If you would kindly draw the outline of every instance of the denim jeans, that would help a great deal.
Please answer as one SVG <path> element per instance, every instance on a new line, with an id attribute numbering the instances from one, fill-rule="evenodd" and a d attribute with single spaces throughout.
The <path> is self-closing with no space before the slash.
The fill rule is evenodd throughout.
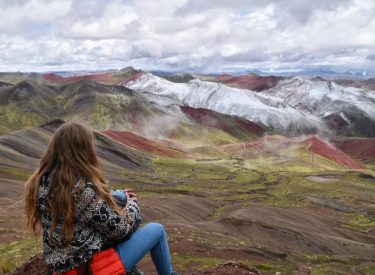
<path id="1" fill-rule="evenodd" d="M 127 271 L 129 271 L 149 252 L 151 253 L 151 257 L 155 265 L 159 275 L 170 275 L 172 272 L 172 268 L 167 235 L 163 225 L 156 223 L 149 223 L 138 229 L 127 239 L 125 241 L 121 241 L 115 245 L 115 249 Z M 126 203 L 126 197 L 124 193 L 116 190 L 111 193 L 117 200 L 121 200 L 122 203 Z"/>
<path id="2" fill-rule="evenodd" d="M 127 240 L 116 244 L 115 249 L 127 271 L 131 270 L 150 250 L 151 256 L 159 275 L 168 275 L 172 274 L 172 268 L 168 243 L 167 235 L 163 225 L 156 223 L 149 223 L 135 231 Z"/>

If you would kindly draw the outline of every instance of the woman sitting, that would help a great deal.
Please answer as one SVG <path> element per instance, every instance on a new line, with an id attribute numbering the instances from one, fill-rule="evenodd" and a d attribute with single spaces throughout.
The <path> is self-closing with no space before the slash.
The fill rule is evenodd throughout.
<path id="1" fill-rule="evenodd" d="M 26 184 L 25 211 L 29 227 L 37 234 L 39 226 L 43 231 L 43 243 L 45 260 L 51 271 L 57 274 L 75 271 L 69 274 L 93 274 L 104 266 L 106 270 L 104 274 L 125 274 L 125 270 L 130 270 L 150 251 L 154 263 L 159 274 L 168 275 L 173 274 L 168 245 L 167 236 L 163 226 L 157 223 L 149 223 L 138 229 L 140 221 L 140 211 L 135 193 L 126 192 L 126 206 L 120 208 L 115 202 L 111 194 L 110 188 L 104 180 L 101 168 L 95 149 L 93 132 L 80 124 L 72 122 L 63 125 L 57 130 L 40 162 L 40 165 Z M 103 261 L 103 255 L 109 255 L 104 258 L 105 263 L 94 264 L 95 259 Z"/>

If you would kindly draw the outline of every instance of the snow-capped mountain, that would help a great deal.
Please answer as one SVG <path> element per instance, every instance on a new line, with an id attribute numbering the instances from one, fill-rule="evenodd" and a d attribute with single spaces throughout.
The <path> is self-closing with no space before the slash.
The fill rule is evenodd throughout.
<path id="1" fill-rule="evenodd" d="M 329 126 L 334 128 L 339 133 L 355 135 L 375 136 L 375 92 L 352 87 L 343 87 L 331 81 L 317 81 L 307 80 L 300 77 L 295 77 L 290 79 L 286 79 L 279 82 L 278 85 L 265 91 L 261 92 L 262 95 L 275 97 L 281 100 L 290 107 L 315 116 L 325 121 Z"/>
<path id="2" fill-rule="evenodd" d="M 330 133 L 333 128 L 340 133 L 370 136 L 375 134 L 375 93 L 357 88 L 343 87 L 331 82 L 323 81 L 312 81 L 297 77 L 281 81 L 277 86 L 261 92 L 255 92 L 250 90 L 234 88 L 217 83 L 195 79 L 185 83 L 175 83 L 148 73 L 141 75 L 137 78 L 120 84 L 133 90 L 150 95 L 153 99 L 158 98 L 158 104 L 171 105 L 185 105 L 196 108 L 204 108 L 227 114 L 240 116 L 283 134 L 313 133 Z"/>
<path id="3" fill-rule="evenodd" d="M 165 104 L 174 104 L 185 105 L 196 108 L 204 108 L 227 114 L 240 116 L 269 128 L 282 132 L 288 131 L 301 132 L 316 132 L 324 126 L 319 119 L 311 115 L 306 114 L 289 106 L 276 97 L 258 94 L 249 90 L 232 88 L 219 83 L 208 82 L 195 79 L 185 83 L 174 83 L 150 74 L 144 74 L 138 78 L 124 84 L 127 87 L 138 92 L 146 93 L 158 96 L 164 98 L 164 101 L 158 100 L 158 103 Z"/>

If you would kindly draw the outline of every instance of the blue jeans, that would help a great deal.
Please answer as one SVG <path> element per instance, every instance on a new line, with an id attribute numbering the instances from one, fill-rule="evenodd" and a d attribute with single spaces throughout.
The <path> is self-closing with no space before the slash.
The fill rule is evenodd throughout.
<path id="1" fill-rule="evenodd" d="M 130 271 L 150 250 L 152 259 L 155 265 L 159 275 L 170 275 L 172 272 L 172 268 L 167 235 L 163 225 L 156 223 L 149 223 L 135 231 L 127 240 L 120 242 L 115 245 L 115 249 L 127 271 Z M 126 203 L 126 195 L 121 191 L 115 190 L 117 191 L 112 191 L 112 195 L 116 198 L 119 203 Z"/>
<path id="2" fill-rule="evenodd" d="M 156 223 L 149 223 L 138 229 L 125 241 L 116 244 L 115 249 L 127 271 L 131 270 L 150 250 L 151 256 L 159 275 L 170 275 L 172 272 L 172 268 L 168 243 L 167 235 L 163 225 Z"/>

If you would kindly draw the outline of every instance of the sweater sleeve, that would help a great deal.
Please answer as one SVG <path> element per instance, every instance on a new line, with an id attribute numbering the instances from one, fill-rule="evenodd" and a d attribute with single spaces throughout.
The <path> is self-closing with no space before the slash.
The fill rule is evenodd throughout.
<path id="1" fill-rule="evenodd" d="M 107 203 L 96 194 L 94 187 L 90 184 L 86 184 L 79 197 L 78 203 L 76 206 L 80 211 L 79 219 L 84 223 L 89 224 L 110 240 L 115 240 L 125 238 L 133 232 L 135 228 L 136 218 L 140 213 L 138 205 L 135 201 L 129 201 L 127 205 L 124 209 L 124 215 L 120 215 L 113 210 Z"/>

